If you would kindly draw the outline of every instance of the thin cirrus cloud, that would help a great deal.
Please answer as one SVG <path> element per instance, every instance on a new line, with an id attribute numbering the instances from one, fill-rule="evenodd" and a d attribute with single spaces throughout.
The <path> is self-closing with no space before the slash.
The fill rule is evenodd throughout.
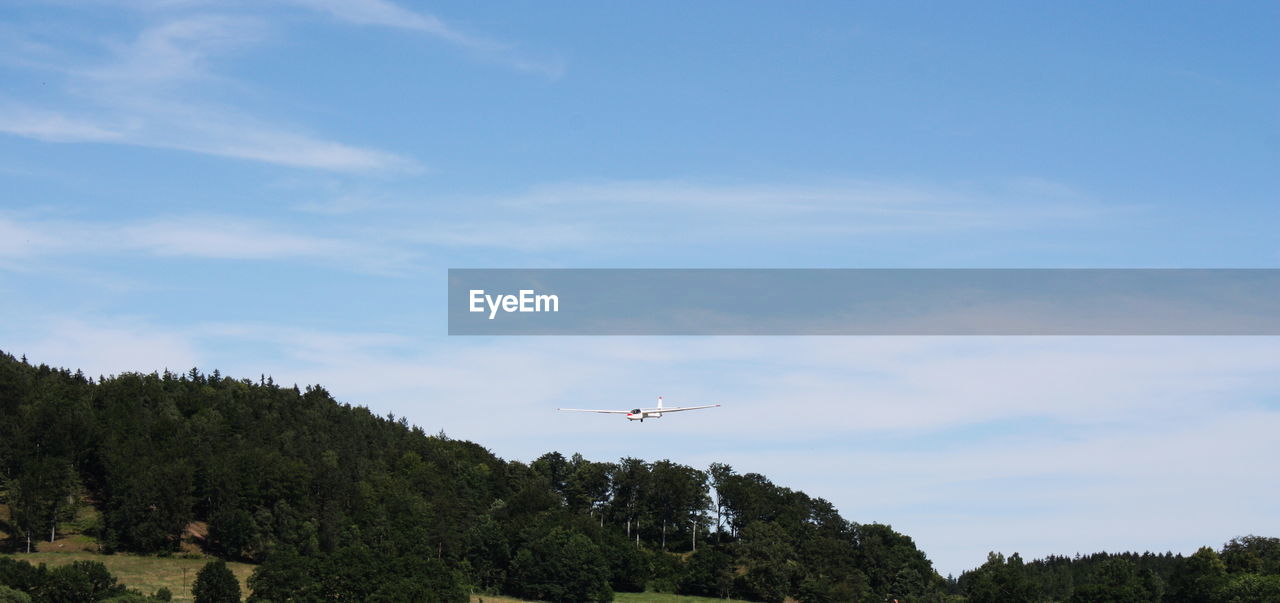
<path id="1" fill-rule="evenodd" d="M 1061 184 L 1050 185 L 1041 180 L 1019 180 L 976 190 L 884 181 L 851 181 L 809 184 L 712 184 L 674 180 L 607 180 L 603 181 L 559 183 L 531 188 L 523 193 L 498 199 L 496 203 L 513 208 L 542 209 L 564 206 L 601 211 L 639 209 L 790 214 L 851 213 L 912 221 L 917 227 L 923 219 L 936 219 L 939 226 L 986 224 L 997 214 L 1017 218 L 1054 218 L 1097 214 L 1101 209 L 1083 194 Z"/>
<path id="2" fill-rule="evenodd" d="M 421 169 L 415 161 L 389 152 L 349 145 L 296 132 L 280 130 L 219 108 L 188 105 L 152 99 L 144 102 L 134 102 L 121 99 L 119 103 L 98 109 L 91 109 L 77 115 L 6 102 L 0 121 L 0 131 L 46 142 L 65 143 L 109 143 L 176 150 L 295 167 L 350 172 L 395 171 L 416 171 Z"/>
<path id="3" fill-rule="evenodd" d="M 312 10 L 326 13 L 335 18 L 352 24 L 396 28 L 418 32 L 453 45 L 487 61 L 499 63 L 520 71 L 556 79 L 564 75 L 566 67 L 562 60 L 534 58 L 518 52 L 513 45 L 477 35 L 465 33 L 450 25 L 440 18 L 432 14 L 410 10 L 385 0 L 283 0 L 287 3 Z"/>
<path id="4" fill-rule="evenodd" d="M 701 182 L 652 180 L 547 183 L 514 193 L 453 198 L 439 207 L 466 208 L 411 227 L 405 227 L 406 210 L 382 230 L 391 237 L 413 244 L 500 249 L 527 252 L 606 247 L 621 252 L 648 250 L 656 239 L 672 246 L 715 240 L 779 242 L 804 240 L 844 240 L 851 235 L 921 235 L 1087 225 L 1104 216 L 1129 209 L 1103 206 L 1068 188 L 1029 187 L 1020 182 L 994 185 L 986 191 L 902 183 L 878 182 L 709 184 Z M 315 213 L 328 206 L 306 205 L 294 208 Z M 486 216 L 483 221 L 474 218 L 475 214 Z"/>
<path id="5" fill-rule="evenodd" d="M 358 239 L 295 232 L 265 223 L 243 219 L 203 215 L 155 218 L 129 221 L 36 219 L 0 213 L 0 264 L 15 268 L 17 262 L 47 258 L 116 255 L 142 255 L 156 258 L 319 262 L 324 265 L 373 274 L 392 275 L 402 274 L 411 266 L 412 252 Z"/>
<path id="6" fill-rule="evenodd" d="M 348 216 L 326 229 L 206 214 L 120 219 L 50 219 L 19 212 L 0 214 L 0 232 L 10 233 L 0 243 L 0 259 L 72 257 L 87 254 L 139 254 L 162 258 L 292 261 L 318 261 L 346 270 L 390 276 L 412 273 L 439 250 L 484 250 L 499 253 L 589 252 L 607 244 L 610 254 L 652 256 L 652 241 L 661 239 L 668 250 L 681 249 L 715 237 L 719 241 L 741 238 L 776 243 L 798 240 L 840 240 L 849 234 L 931 237 L 937 234 L 1034 229 L 1049 223 L 1083 222 L 1097 212 L 1089 204 L 1052 198 L 1016 204 L 1006 198 L 933 188 L 882 184 L 721 186 L 690 183 L 628 181 L 612 183 L 550 185 L 511 195 L 491 197 L 462 197 L 437 203 L 399 203 L 377 199 L 342 200 L 334 207 L 320 202 L 295 205 L 297 211 Z M 752 226 L 764 221 L 772 225 L 766 234 Z M 479 218 L 502 214 L 501 220 Z"/>
<path id="7" fill-rule="evenodd" d="M 60 94 L 38 103 L 13 97 L 0 98 L 0 132 L 56 143 L 108 143 L 177 150 L 293 167 L 346 172 L 416 172 L 422 169 L 415 160 L 391 152 L 348 144 L 264 121 L 223 103 L 208 100 L 225 92 L 242 90 L 243 84 L 214 73 L 211 65 L 217 58 L 245 49 L 260 41 L 269 27 L 257 18 L 197 15 L 172 19 L 143 29 L 129 44 L 105 44 L 106 62 L 56 52 L 47 45 L 10 41 L 9 51 L 27 51 L 31 56 L 9 57 L 7 64 L 65 84 Z"/>
<path id="8" fill-rule="evenodd" d="M 0 131 L 28 138 L 50 142 L 118 142 L 125 138 L 122 134 L 111 126 L 91 120 L 81 119 L 58 113 L 21 105 L 9 103 L 0 105 Z"/>

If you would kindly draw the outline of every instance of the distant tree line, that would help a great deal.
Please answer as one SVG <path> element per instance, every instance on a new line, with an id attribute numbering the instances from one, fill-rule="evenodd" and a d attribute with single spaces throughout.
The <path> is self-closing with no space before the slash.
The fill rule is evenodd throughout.
<path id="1" fill-rule="evenodd" d="M 1204 603 L 1259 603 L 1280 601 L 1280 539 L 1246 536 L 1228 541 L 1220 552 L 1205 546 L 1188 557 L 1167 553 L 1100 553 L 1072 558 L 1053 556 L 1026 563 L 1016 553 L 1007 558 L 993 552 L 985 564 L 964 574 L 952 584 L 952 590 L 975 602 L 1001 601 L 1014 602 L 1066 601 L 1075 602 L 1147 602 L 1170 601 Z"/>
<path id="2" fill-rule="evenodd" d="M 255 381 L 199 372 L 132 374 L 95 378 L 0 354 L 0 501 L 8 505 L 11 519 L 0 524 L 8 550 L 24 550 L 29 542 L 56 538 L 58 526 L 75 516 L 78 505 L 93 504 L 102 520 L 89 529 L 106 551 L 175 552 L 192 524 L 206 524 L 205 551 L 218 557 L 261 564 L 248 582 L 252 600 L 466 601 L 469 593 L 493 593 L 550 601 L 609 601 L 617 591 L 647 590 L 779 602 L 789 597 L 806 603 L 823 601 L 1064 600 L 1088 595 L 1091 585 L 1135 582 L 1139 600 L 1158 600 L 1194 591 L 1177 580 L 1187 560 L 1171 557 L 1165 565 L 1119 556 L 1106 572 L 1101 561 L 1053 558 L 1029 563 L 997 556 L 958 579 L 942 579 L 910 538 L 884 525 L 849 522 L 827 502 L 720 463 L 703 470 L 665 460 L 601 462 L 550 452 L 528 464 L 500 459 L 478 444 L 427 434 L 404 419 L 337 402 L 321 387 L 281 387 L 264 375 Z M 1245 542 L 1246 554 L 1221 553 L 1225 580 L 1206 586 L 1216 597 L 1230 589 L 1264 589 L 1276 569 L 1272 553 Z M 1235 584 L 1239 574 L 1259 576 L 1263 583 Z"/>

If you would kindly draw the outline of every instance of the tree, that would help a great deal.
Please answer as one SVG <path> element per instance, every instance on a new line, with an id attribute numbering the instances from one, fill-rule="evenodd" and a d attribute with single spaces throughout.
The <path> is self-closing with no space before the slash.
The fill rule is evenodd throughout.
<path id="1" fill-rule="evenodd" d="M 934 571 L 931 563 L 910 537 L 897 532 L 887 525 L 879 524 L 857 524 L 850 528 L 856 551 L 856 567 L 864 573 L 873 592 L 882 597 L 905 597 L 913 599 L 935 594 L 940 591 L 943 580 Z M 1017 555 L 1015 572 L 1021 576 L 1022 560 Z M 922 589 L 917 592 L 902 592 L 901 588 Z M 1000 563 L 1004 562 L 1003 556 L 999 556 Z"/>
<path id="2" fill-rule="evenodd" d="M 687 559 L 684 568 L 684 573 L 677 585 L 677 594 L 725 598 L 733 594 L 734 570 L 733 560 L 730 555 L 717 547 L 702 547 Z"/>
<path id="3" fill-rule="evenodd" d="M 31 603 L 32 599 L 28 594 L 21 591 L 15 590 L 0 584 L 0 603 Z"/>
<path id="4" fill-rule="evenodd" d="M 469 566 L 471 583 L 484 590 L 495 589 L 503 584 L 510 561 L 509 544 L 498 522 L 490 515 L 485 515 L 471 527 L 466 536 L 465 559 Z"/>
<path id="5" fill-rule="evenodd" d="M 741 576 L 743 588 L 749 596 L 763 601 L 779 603 L 791 592 L 791 581 L 798 569 L 793 548 L 785 531 L 777 523 L 755 522 L 742 529 L 741 540 L 736 544 L 739 560 L 746 572 Z"/>
<path id="6" fill-rule="evenodd" d="M 1280 600 L 1280 575 L 1240 574 L 1232 577 L 1219 591 L 1218 596 L 1219 600 L 1231 603 L 1273 603 Z"/>
<path id="7" fill-rule="evenodd" d="M 240 586 L 238 580 L 223 560 L 217 559 L 206 564 L 197 574 L 192 590 L 196 603 L 238 603 L 240 599 Z"/>
<path id="8" fill-rule="evenodd" d="M 1153 596 L 1143 585 L 1133 563 L 1122 557 L 1115 557 L 1105 560 L 1098 568 L 1098 581 L 1076 588 L 1070 600 L 1074 603 L 1141 603 L 1160 599 L 1158 595 Z"/>
<path id="9" fill-rule="evenodd" d="M 302 557 L 286 549 L 268 556 L 264 562 L 249 576 L 248 585 L 252 593 L 249 601 L 286 601 L 292 599 L 306 599 L 315 587 L 311 577 L 316 560 Z"/>
<path id="10" fill-rule="evenodd" d="M 613 465 L 609 463 L 598 463 L 585 460 L 578 454 L 574 454 L 572 461 L 573 470 L 567 481 L 565 496 L 569 509 L 575 511 L 587 510 L 594 514 L 601 513 L 600 521 L 603 522 L 603 507 L 608 501 L 611 488 L 610 477 Z"/>
<path id="11" fill-rule="evenodd" d="M 1266 575 L 1280 574 L 1280 538 L 1270 538 L 1250 535 L 1235 538 L 1225 544 L 1222 553 L 1222 559 L 1226 565 L 1229 573 L 1257 573 Z"/>
<path id="12" fill-rule="evenodd" d="M 641 592 L 646 590 L 651 573 L 651 555 L 616 530 L 606 533 L 600 546 L 609 566 L 610 585 L 614 591 L 629 592 Z"/>
<path id="13" fill-rule="evenodd" d="M 564 494 L 567 480 L 570 474 L 571 468 L 568 460 L 560 452 L 549 452 L 536 459 L 530 466 L 534 472 L 548 479 L 554 491 Z"/>
<path id="14" fill-rule="evenodd" d="M 1226 565 L 1215 551 L 1208 547 L 1202 547 L 1196 553 L 1184 560 L 1171 578 L 1170 595 L 1175 600 L 1193 603 L 1210 603 L 1214 601 L 1218 590 L 1227 583 L 1227 572 Z"/>
<path id="15" fill-rule="evenodd" d="M 599 547 L 583 534 L 556 526 L 545 536 L 531 543 L 529 547 L 518 551 L 512 564 L 511 591 L 523 597 L 549 601 L 611 601 L 614 594 L 608 583 L 609 572 Z"/>
<path id="16" fill-rule="evenodd" d="M 77 561 L 70 564 L 49 570 L 44 583 L 35 590 L 39 592 L 38 600 L 59 603 L 63 602 L 98 601 L 125 594 L 127 589 L 118 583 L 116 578 L 109 572 L 103 563 L 90 561 Z"/>
<path id="17" fill-rule="evenodd" d="M 649 483 L 649 466 L 641 460 L 633 458 L 623 458 L 612 470 L 610 481 L 613 485 L 613 497 L 611 505 L 611 513 L 616 521 L 625 521 L 627 537 L 630 538 L 637 526 L 640 509 L 640 503 Z"/>
<path id="18" fill-rule="evenodd" d="M 996 602 L 1029 603 L 1037 600 L 1036 586 L 1019 554 L 1015 553 L 1006 560 L 1002 554 L 995 552 L 990 552 L 986 563 L 962 577 L 963 590 L 970 601 L 974 603 Z"/>
<path id="19" fill-rule="evenodd" d="M 722 463 L 712 463 L 709 468 L 708 473 L 715 496 L 714 504 L 716 515 L 715 531 L 717 540 L 715 541 L 719 544 L 719 538 L 723 528 L 724 516 L 726 512 L 724 497 L 722 493 L 722 488 L 726 481 L 730 476 L 734 475 L 734 471 L 730 465 Z"/>
<path id="20" fill-rule="evenodd" d="M 655 462 L 650 468 L 648 486 L 642 494 L 642 507 L 660 530 L 659 543 L 663 551 L 667 549 L 668 534 L 672 532 L 686 532 L 702 524 L 704 511 L 710 503 L 706 487 L 707 475 L 701 471 L 666 460 Z"/>

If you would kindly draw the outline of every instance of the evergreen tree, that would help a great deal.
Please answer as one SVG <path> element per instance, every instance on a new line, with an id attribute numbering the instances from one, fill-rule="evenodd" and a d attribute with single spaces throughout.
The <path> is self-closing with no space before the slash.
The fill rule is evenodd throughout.
<path id="1" fill-rule="evenodd" d="M 238 580 L 223 560 L 217 559 L 208 563 L 197 573 L 192 589 L 196 603 L 238 603 L 240 599 L 240 586 Z"/>

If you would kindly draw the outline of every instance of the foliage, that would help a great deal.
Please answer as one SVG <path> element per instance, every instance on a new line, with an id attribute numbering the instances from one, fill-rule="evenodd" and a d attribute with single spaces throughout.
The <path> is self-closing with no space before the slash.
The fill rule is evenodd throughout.
<path id="1" fill-rule="evenodd" d="M 197 574 L 192 589 L 192 593 L 197 603 L 237 603 L 241 600 L 239 582 L 223 560 L 217 559 L 206 564 Z"/>
<path id="2" fill-rule="evenodd" d="M 599 548 L 584 535 L 560 528 L 553 528 L 548 534 L 518 551 L 513 561 L 509 591 L 519 596 L 546 601 L 612 601 L 613 592 L 608 582 L 609 572 Z"/>
<path id="3" fill-rule="evenodd" d="M 103 601 L 128 594 L 127 590 L 107 569 L 102 563 L 93 561 L 77 561 L 51 569 L 43 564 L 35 566 L 23 561 L 0 557 L 0 587 L 24 593 L 36 602 L 69 603 Z"/>
<path id="4" fill-rule="evenodd" d="M 970 602 L 981 603 L 1003 601 L 1015 603 L 1038 601 L 1039 594 L 1030 572 L 1019 555 L 1015 553 L 1007 559 L 1000 553 L 991 552 L 986 563 L 965 575 L 963 589 Z"/>
<path id="5" fill-rule="evenodd" d="M 1171 581 L 1170 594 L 1177 600 L 1192 603 L 1211 603 L 1216 601 L 1219 590 L 1226 586 L 1228 579 L 1226 565 L 1215 551 L 1208 547 L 1202 547 L 1194 554 L 1182 561 L 1181 566 Z"/>
<path id="6" fill-rule="evenodd" d="M 1231 577 L 1229 581 L 1221 587 L 1216 597 L 1220 601 L 1228 603 L 1259 603 L 1280 601 L 1280 575 L 1273 574 L 1265 575 L 1242 573 Z"/>
<path id="7" fill-rule="evenodd" d="M 10 588 L 0 584 L 0 603 L 30 603 L 32 600 L 30 596 L 24 592 Z"/>
<path id="8" fill-rule="evenodd" d="M 1275 575 L 1280 574 L 1280 538 L 1269 538 L 1250 535 L 1232 539 L 1224 545 L 1221 557 L 1229 572 L 1233 574 L 1246 573 L 1269 575 Z"/>

